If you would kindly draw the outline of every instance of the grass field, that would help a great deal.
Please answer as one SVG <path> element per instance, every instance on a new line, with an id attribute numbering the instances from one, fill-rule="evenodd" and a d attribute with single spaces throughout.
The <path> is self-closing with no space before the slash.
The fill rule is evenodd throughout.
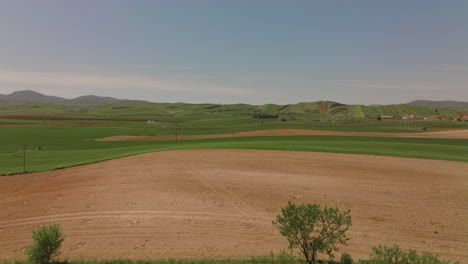
<path id="1" fill-rule="evenodd" d="M 174 134 L 173 130 L 160 131 L 139 127 L 51 126 L 2 126 L 0 132 L 0 174 L 13 174 L 23 172 L 23 157 L 26 156 L 26 171 L 44 171 L 73 166 L 148 152 L 181 149 L 248 149 L 327 152 L 348 153 L 445 160 L 460 161 L 468 161 L 468 140 L 458 139 L 428 139 L 406 138 L 354 137 L 342 136 L 289 136 L 267 137 L 241 137 L 193 140 L 186 140 L 175 142 L 175 135 L 173 140 L 167 141 L 99 142 L 94 139 L 117 135 L 133 135 Z M 227 131 L 219 130 L 181 130 L 179 134 L 192 134 L 221 133 Z M 356 131 L 345 127 L 336 127 L 335 129 Z M 26 144 L 26 152 L 22 150 L 22 144 Z"/>
<path id="2" fill-rule="evenodd" d="M 155 260 L 130 260 L 124 259 L 102 260 L 77 260 L 58 262 L 53 262 L 56 264 L 296 264 L 305 263 L 299 259 L 285 261 L 281 260 L 272 259 L 268 257 L 254 257 L 256 258 L 244 259 L 181 259 Z M 19 264 L 28 263 L 25 261 L 17 261 L 15 262 L 0 262 L 0 263 L 5 264 Z M 340 263 L 338 262 L 332 262 L 328 261 L 329 264 Z"/>
<path id="3" fill-rule="evenodd" d="M 362 118 L 368 115 L 398 115 L 406 113 L 434 114 L 435 109 L 405 105 L 377 106 L 344 105 L 332 102 L 325 103 L 314 102 L 289 105 L 278 105 L 270 104 L 257 106 L 242 104 L 226 105 L 170 103 L 123 103 L 101 106 L 39 104 L 0 105 L 0 150 L 0 174 L 13 174 L 23 172 L 23 159 L 26 155 L 26 171 L 42 171 L 73 166 L 147 152 L 180 149 L 252 149 L 331 152 L 350 153 L 461 161 L 468 161 L 468 141 L 459 139 L 402 139 L 336 136 L 297 136 L 205 139 L 201 140 L 186 140 L 175 143 L 176 135 L 195 135 L 224 134 L 267 129 L 311 129 L 356 132 L 383 132 L 406 133 L 468 128 L 468 122 L 385 120 L 379 121 Z M 174 140 L 154 142 L 96 142 L 95 139 L 117 135 L 137 135 L 141 136 L 174 135 Z M 36 120 L 29 118 L 10 119 L 7 115 L 26 115 L 75 118 L 105 118 L 106 120 Z M 278 115 L 285 119 L 256 119 L 251 116 L 256 113 Z M 178 121 L 178 123 L 157 122 L 154 126 L 142 121 L 132 121 L 129 119 L 150 120 Z M 437 109 L 437 115 L 453 115 L 453 109 Z M 320 115 L 320 107 L 328 106 L 328 112 L 336 114 Z M 22 150 L 26 144 L 26 151 Z"/>
<path id="4" fill-rule="evenodd" d="M 274 255 L 272 254 L 267 256 L 247 258 L 215 259 L 178 259 L 156 260 L 133 260 L 123 259 L 101 260 L 75 260 L 69 261 L 55 262 L 55 264 L 301 264 L 305 262 L 303 260 L 295 256 L 285 255 Z M 7 261 L 3 262 L 0 262 L 2 264 L 22 264 L 28 262 L 22 261 L 18 261 L 12 262 Z M 320 261 L 317 263 L 340 264 L 340 261 L 330 261 L 330 260 L 326 262 Z"/>
<path id="5" fill-rule="evenodd" d="M 55 264 L 300 264 L 305 262 L 296 256 L 292 256 L 288 254 L 283 254 L 277 255 L 271 254 L 267 256 L 247 258 L 216 259 L 189 259 L 145 260 L 112 259 L 110 260 L 79 260 L 63 261 L 55 262 Z M 19 264 L 28 263 L 25 261 L 5 261 L 0 264 Z M 327 261 L 328 264 L 339 264 L 339 261 Z M 323 261 L 319 261 L 319 263 L 324 263 Z"/>

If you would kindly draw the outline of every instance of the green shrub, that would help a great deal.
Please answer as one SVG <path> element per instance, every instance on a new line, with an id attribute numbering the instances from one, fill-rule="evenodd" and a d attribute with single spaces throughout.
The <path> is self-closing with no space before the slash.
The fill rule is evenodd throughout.
<path id="1" fill-rule="evenodd" d="M 262 257 L 258 257 L 251 260 L 252 263 L 256 262 L 258 263 L 281 264 L 298 263 L 298 259 L 292 254 L 292 252 L 284 250 L 280 250 L 279 254 L 274 254 L 272 251 L 268 256 Z"/>
<path id="2" fill-rule="evenodd" d="M 438 257 L 430 253 L 426 252 L 421 255 L 417 254 L 416 250 L 409 250 L 408 252 L 404 252 L 397 244 L 392 247 L 380 246 L 373 248 L 373 252 L 370 259 L 367 263 L 370 264 L 454 264 L 459 262 L 454 262 L 442 260 L 438 259 Z"/>
<path id="3" fill-rule="evenodd" d="M 28 262 L 35 264 L 50 264 L 54 257 L 60 254 L 59 250 L 62 243 L 65 240 L 59 225 L 50 225 L 48 226 L 43 226 L 33 231 L 33 244 L 26 248 L 25 253 L 28 257 Z"/>
<path id="4" fill-rule="evenodd" d="M 333 252 L 338 250 L 337 244 L 345 244 L 349 240 L 345 234 L 351 225 L 351 218 L 349 210 L 342 212 L 335 208 L 330 208 L 326 207 L 321 209 L 319 204 L 303 204 L 299 205 L 289 202 L 287 206 L 283 208 L 281 213 L 273 223 L 279 230 L 281 234 L 287 238 L 290 249 L 298 248 L 309 264 L 317 262 L 317 254 L 321 252 L 326 254 L 333 259 Z"/>
<path id="5" fill-rule="evenodd" d="M 342 263 L 340 264 L 351 264 L 353 263 L 353 259 L 352 259 L 351 255 L 346 252 L 344 252 L 341 256 L 340 262 Z"/>

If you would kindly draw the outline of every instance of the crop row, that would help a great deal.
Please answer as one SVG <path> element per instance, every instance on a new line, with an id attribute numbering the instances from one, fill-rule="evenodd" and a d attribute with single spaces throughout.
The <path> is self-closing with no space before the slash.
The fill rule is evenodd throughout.
<path id="1" fill-rule="evenodd" d="M 347 106 L 347 105 L 339 103 L 332 103 L 330 106 L 331 109 L 336 107 Z"/>
<path id="2" fill-rule="evenodd" d="M 336 108 L 330 111 L 329 114 L 333 115 L 337 115 L 335 114 L 343 112 L 345 111 L 348 111 L 348 108 L 346 107 L 338 107 L 340 108 Z"/>
<path id="3" fill-rule="evenodd" d="M 281 105 L 279 106 L 274 110 L 279 111 L 284 110 L 286 108 L 290 106 L 290 104 L 286 104 L 288 105 Z"/>

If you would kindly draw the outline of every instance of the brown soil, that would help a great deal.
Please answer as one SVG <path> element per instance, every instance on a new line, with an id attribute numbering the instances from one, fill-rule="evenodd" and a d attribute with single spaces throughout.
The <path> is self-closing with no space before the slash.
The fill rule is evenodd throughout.
<path id="1" fill-rule="evenodd" d="M 0 177 L 0 258 L 22 258 L 25 246 L 31 243 L 31 230 L 39 225 L 55 223 L 61 224 L 67 237 L 62 250 L 62 257 L 70 259 L 91 258 L 131 258 L 135 259 L 229 257 L 240 257 L 268 254 L 271 250 L 276 252 L 287 246 L 286 241 L 270 223 L 288 201 L 317 203 L 351 210 L 354 223 L 349 233 L 351 240 L 346 250 L 357 259 L 367 257 L 372 246 L 380 244 L 391 245 L 395 243 L 407 248 L 433 252 L 443 257 L 468 263 L 468 163 L 388 157 L 342 154 L 247 150 L 185 150 L 151 153 L 50 172 L 4 177 Z"/>
<path id="2" fill-rule="evenodd" d="M 326 114 L 328 113 L 329 101 L 322 101 L 320 107 L 320 114 Z"/>
<path id="3" fill-rule="evenodd" d="M 2 119 L 6 119 L 27 120 L 45 120 L 66 121 L 79 121 L 77 120 L 84 121 L 128 121 L 145 122 L 148 120 L 146 119 L 115 119 L 93 118 L 83 118 L 63 117 L 47 116 L 25 115 L 0 115 L 1 120 Z M 179 121 L 157 120 L 153 120 L 158 122 L 175 123 L 181 123 L 183 122 Z"/>
<path id="4" fill-rule="evenodd" d="M 41 123 L 24 123 L 6 122 L 0 122 L 0 126 L 4 125 L 11 126 L 34 126 L 34 125 L 38 126 L 51 125 L 69 125 L 88 126 L 118 126 L 120 125 L 105 123 L 90 123 L 70 122 L 61 122 Z"/>
<path id="5" fill-rule="evenodd" d="M 7 122 L 0 122 L 0 125 L 15 126 L 20 126 L 35 125 L 41 125 L 43 124 L 33 123 L 23 123 Z"/>
<path id="6" fill-rule="evenodd" d="M 321 130 L 299 129 L 273 129 L 269 130 L 262 130 L 224 134 L 200 135 L 179 135 L 178 138 L 180 140 L 213 138 L 232 137 L 264 136 L 281 136 L 304 135 L 323 135 L 346 136 L 357 136 L 380 137 L 416 138 L 435 138 L 468 139 L 468 130 L 455 130 L 418 133 L 396 133 L 374 132 L 353 132 L 333 131 Z M 122 136 L 115 136 L 98 139 L 98 141 L 147 141 L 170 140 L 174 140 L 175 136 L 173 135 L 149 136 L 140 136 L 124 135 Z"/>

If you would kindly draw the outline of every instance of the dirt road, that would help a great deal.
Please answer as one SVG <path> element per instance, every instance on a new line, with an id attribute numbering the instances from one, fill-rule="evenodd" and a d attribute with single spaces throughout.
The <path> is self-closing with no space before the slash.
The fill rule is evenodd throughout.
<path id="1" fill-rule="evenodd" d="M 334 131 L 322 130 L 300 129 L 271 129 L 269 130 L 260 130 L 244 132 L 240 132 L 227 134 L 197 135 L 179 135 L 177 139 L 181 140 L 214 138 L 233 137 L 266 136 L 285 136 L 308 135 L 322 135 L 345 136 L 356 136 L 379 137 L 415 138 L 435 138 L 468 139 L 468 130 L 457 130 L 443 131 L 419 133 L 396 133 L 374 132 L 356 132 Z M 173 135 L 147 136 L 141 136 L 123 135 L 121 136 L 115 136 L 98 139 L 98 141 L 147 141 L 170 140 L 174 140 L 175 136 Z"/>
<path id="2" fill-rule="evenodd" d="M 325 153 L 244 150 L 185 150 L 151 153 L 50 172 L 4 177 L 0 177 L 0 258 L 22 258 L 24 247 L 31 242 L 31 230 L 42 224 L 58 223 L 62 225 L 66 237 L 62 257 L 70 259 L 91 258 L 127 258 L 140 259 L 173 258 L 238 257 L 267 254 L 271 251 L 277 252 L 287 246 L 286 241 L 270 223 L 288 201 L 317 203 L 351 210 L 354 224 L 350 230 L 350 246 L 344 249 L 352 254 L 355 259 L 367 257 L 372 246 L 380 244 L 390 245 L 397 243 L 403 247 L 433 252 L 449 259 L 468 262 L 468 163 L 388 157 Z"/>

